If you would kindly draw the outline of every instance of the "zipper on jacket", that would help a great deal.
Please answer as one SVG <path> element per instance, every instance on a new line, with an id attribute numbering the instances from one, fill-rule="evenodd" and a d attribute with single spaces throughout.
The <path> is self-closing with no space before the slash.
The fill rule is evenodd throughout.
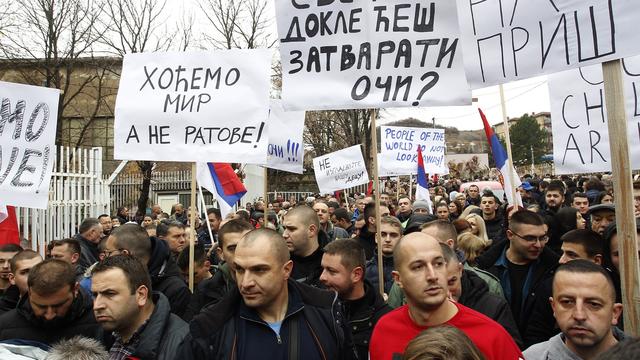
<path id="1" fill-rule="evenodd" d="M 270 330 L 276 334 L 277 343 L 278 345 L 282 345 L 282 339 L 279 333 L 275 333 L 271 327 L 267 323 L 263 321 L 259 321 L 240 316 L 242 317 L 241 318 L 245 320 L 253 323 L 267 326 Z M 281 324 L 284 324 L 284 321 L 288 318 L 300 312 L 304 309 L 304 306 L 299 309 L 289 314 L 284 317 Z"/>

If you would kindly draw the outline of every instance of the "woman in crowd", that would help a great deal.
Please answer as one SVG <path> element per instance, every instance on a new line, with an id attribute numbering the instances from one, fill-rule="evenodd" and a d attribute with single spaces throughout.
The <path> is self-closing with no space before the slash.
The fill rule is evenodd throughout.
<path id="1" fill-rule="evenodd" d="M 475 214 L 471 214 L 466 217 L 466 219 L 471 226 L 471 232 L 478 237 L 488 244 L 492 243 L 491 242 L 488 237 L 484 220 L 483 220 L 482 216 Z"/>

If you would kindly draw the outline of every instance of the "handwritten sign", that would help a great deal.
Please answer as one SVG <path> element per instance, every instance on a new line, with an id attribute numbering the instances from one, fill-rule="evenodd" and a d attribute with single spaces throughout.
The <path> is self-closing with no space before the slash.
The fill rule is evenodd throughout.
<path id="1" fill-rule="evenodd" d="M 637 39 L 637 24 L 640 17 L 640 7 L 635 0 L 552 0 L 530 1 L 508 0 L 487 0 L 479 1 L 457 0 L 466 72 L 471 87 L 475 89 L 589 65 L 640 54 L 640 43 Z"/>
<path id="2" fill-rule="evenodd" d="M 555 74 L 549 77 L 549 85 L 553 139 L 555 171 L 559 174 L 569 174 L 611 171 L 610 141 L 618 140 L 609 138 L 602 69 L 600 64 Z M 629 154 L 640 154 L 640 56 L 623 59 L 624 87 L 628 130 Z M 631 156 L 631 169 L 640 169 L 640 156 Z"/>
<path id="3" fill-rule="evenodd" d="M 335 191 L 368 183 L 369 179 L 362 153 L 360 145 L 356 145 L 342 150 L 314 158 L 313 161 L 316 180 L 321 193 L 331 193 Z"/>
<path id="4" fill-rule="evenodd" d="M 374 1 L 283 1 L 276 1 L 276 11 L 283 71 L 283 100 L 287 109 L 305 110 L 454 105 L 470 105 L 471 95 L 464 73 L 455 2 L 448 0 L 438 0 L 427 2 L 420 0 Z"/>
<path id="5" fill-rule="evenodd" d="M 43 209 L 47 209 L 50 182 L 55 156 L 55 141 L 60 90 L 5 82 L 0 83 L 0 199 L 3 205 L 11 205 Z"/>
<path id="6" fill-rule="evenodd" d="M 269 108 L 269 100 L 271 52 L 267 50 L 225 50 L 223 51 L 175 53 L 142 53 L 125 55 L 115 111 L 114 158 L 132 160 L 235 162 L 265 164 L 268 141 L 265 126 Z"/>
<path id="7" fill-rule="evenodd" d="M 444 129 L 436 129 L 380 126 L 381 146 L 381 152 L 384 156 L 381 167 L 383 173 L 387 174 L 404 175 L 417 174 L 417 148 L 421 145 L 425 169 L 428 174 L 448 174 L 448 169 L 445 156 L 445 148 L 446 150 Z"/>
<path id="8" fill-rule="evenodd" d="M 272 100 L 268 123 L 268 140 L 269 138 L 268 150 L 267 167 L 294 173 L 303 174 L 303 164 L 304 149 L 303 142 L 303 132 L 304 128 L 305 112 L 297 111 L 286 112 L 283 107 L 281 101 Z"/>

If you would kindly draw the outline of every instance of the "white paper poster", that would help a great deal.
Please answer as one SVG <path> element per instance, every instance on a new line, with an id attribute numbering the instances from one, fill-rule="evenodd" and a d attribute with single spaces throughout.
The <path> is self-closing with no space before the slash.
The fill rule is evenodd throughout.
<path id="1" fill-rule="evenodd" d="M 601 172 L 611 171 L 610 140 L 616 141 L 620 139 L 611 139 L 608 131 L 607 114 L 601 64 L 554 74 L 549 77 L 549 90 L 550 96 L 555 170 L 556 174 L 567 174 Z M 640 55 L 623 60 L 625 102 L 627 119 L 629 149 L 632 169 L 640 169 L 640 147 Z"/>
<path id="2" fill-rule="evenodd" d="M 305 115 L 305 111 L 285 111 L 280 101 L 272 100 L 268 123 L 268 140 L 269 138 L 268 150 L 267 167 L 294 173 L 302 174 L 304 170 L 303 165 L 304 150 L 303 135 Z"/>
<path id="3" fill-rule="evenodd" d="M 471 95 L 465 76 L 455 2 L 450 0 L 435 0 L 427 2 L 420 0 L 372 1 L 283 1 L 276 1 L 276 14 L 283 71 L 283 83 L 282 98 L 286 109 L 312 110 L 455 105 L 470 105 Z"/>
<path id="4" fill-rule="evenodd" d="M 195 52 L 144 53 L 125 55 L 115 111 L 114 159 L 194 162 L 219 162 L 266 163 L 267 147 L 268 143 L 266 125 L 269 108 L 271 50 L 223 50 L 221 51 Z"/>
<path id="5" fill-rule="evenodd" d="M 47 209 L 50 182 L 56 153 L 55 141 L 60 90 L 5 82 L 0 82 L 0 202 L 4 205 L 9 205 L 43 209 Z"/>
<path id="6" fill-rule="evenodd" d="M 466 72 L 471 88 L 475 89 L 589 65 L 640 54 L 640 43 L 637 28 L 640 17 L 640 7 L 637 0 L 542 0 L 538 1 L 506 0 L 487 0 L 481 1 L 457 0 Z"/>
<path id="7" fill-rule="evenodd" d="M 448 174 L 448 168 L 445 160 L 445 150 L 446 150 L 444 129 L 400 127 L 380 126 L 381 146 L 381 151 L 383 158 L 379 167 L 384 174 L 403 175 L 417 174 L 417 152 L 418 146 L 422 146 L 422 151 L 425 169 L 425 172 L 429 174 Z"/>
<path id="8" fill-rule="evenodd" d="M 335 191 L 353 187 L 358 185 L 367 184 L 369 179 L 362 153 L 360 144 L 339 151 L 314 158 L 313 161 L 316 180 L 321 193 L 331 193 Z"/>

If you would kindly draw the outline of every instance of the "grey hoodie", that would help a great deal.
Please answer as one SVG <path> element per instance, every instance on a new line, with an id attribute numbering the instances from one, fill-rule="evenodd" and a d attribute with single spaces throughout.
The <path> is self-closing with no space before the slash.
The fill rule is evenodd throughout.
<path id="1" fill-rule="evenodd" d="M 563 334 L 559 333 L 548 340 L 548 341 L 532 345 L 522 353 L 526 360 L 583 360 L 579 356 L 575 354 L 565 345 L 564 340 L 565 339 Z M 623 341 L 626 337 L 625 333 L 620 330 L 616 327 L 612 327 L 614 337 L 619 341 Z"/>

